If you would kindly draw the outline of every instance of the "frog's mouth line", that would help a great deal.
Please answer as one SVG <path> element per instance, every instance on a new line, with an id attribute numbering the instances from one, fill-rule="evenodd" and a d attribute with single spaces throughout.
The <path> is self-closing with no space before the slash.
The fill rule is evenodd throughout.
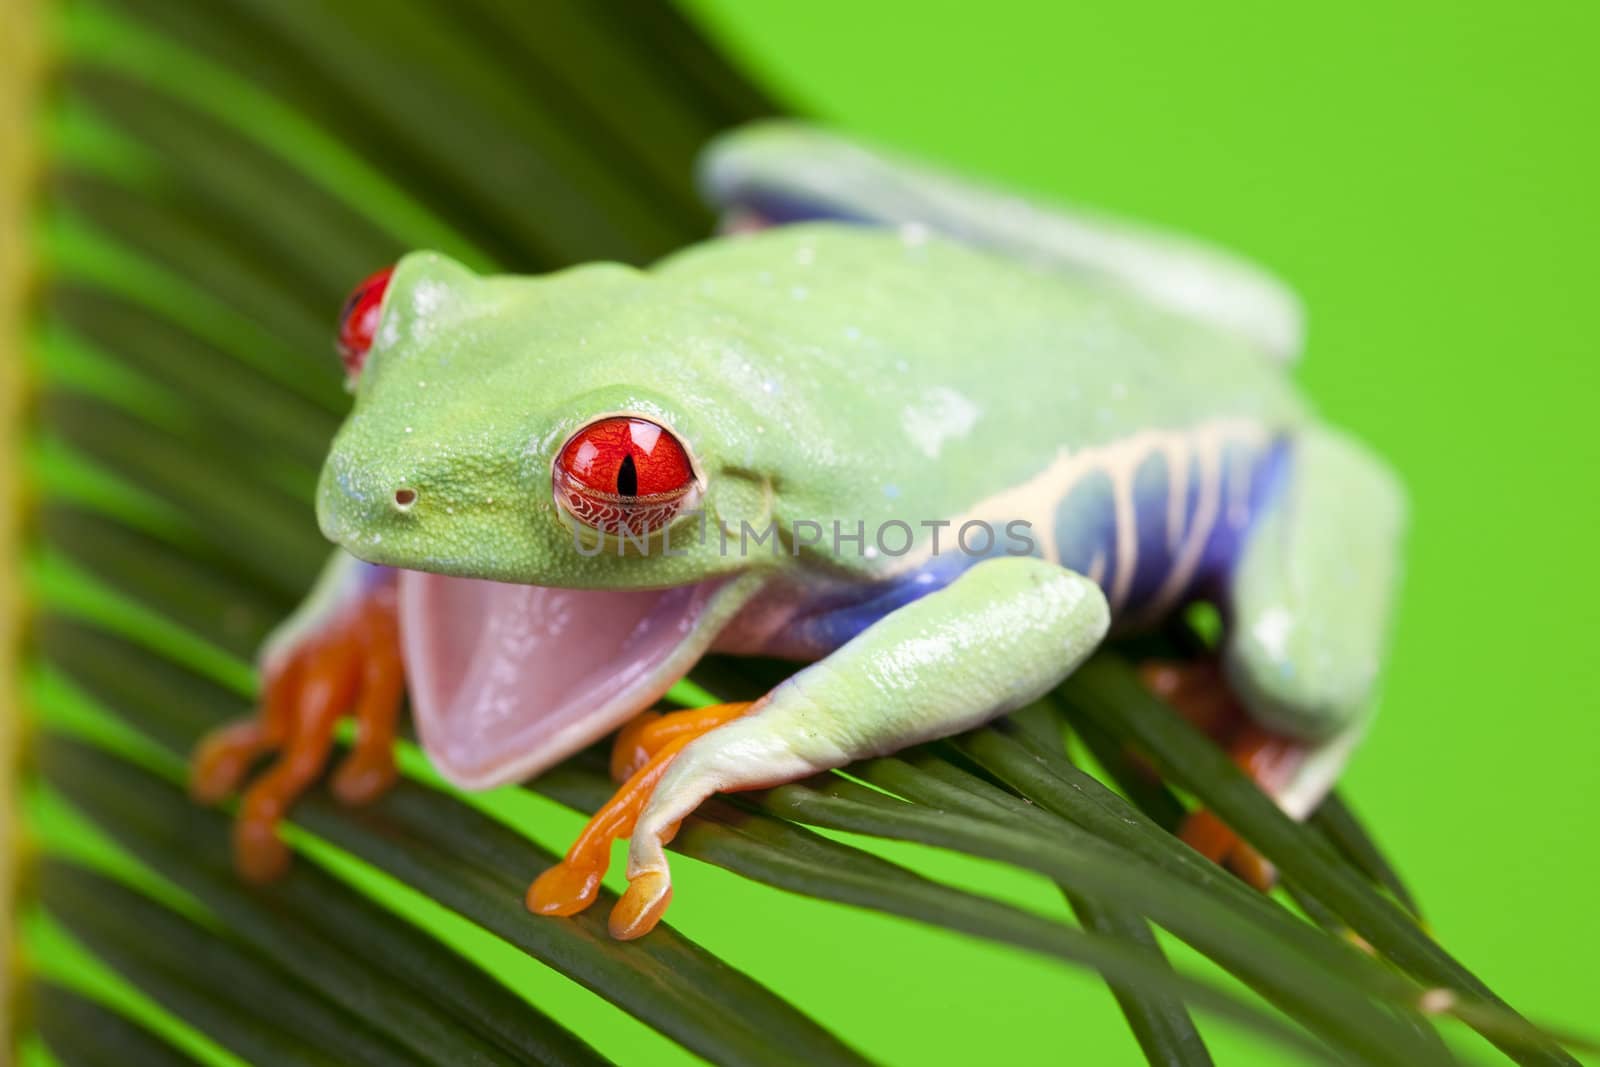
<path id="1" fill-rule="evenodd" d="M 651 705 L 694 664 L 748 593 L 721 578 L 682 587 L 645 591 L 573 590 L 450 577 L 402 570 L 399 587 L 402 639 L 413 712 L 419 735 L 434 765 L 447 780 L 464 789 L 486 789 L 531 777 L 603 736 Z"/>

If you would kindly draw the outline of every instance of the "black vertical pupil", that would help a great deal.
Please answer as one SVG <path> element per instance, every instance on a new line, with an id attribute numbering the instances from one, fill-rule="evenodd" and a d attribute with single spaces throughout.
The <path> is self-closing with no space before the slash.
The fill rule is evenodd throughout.
<path id="1" fill-rule="evenodd" d="M 636 496 L 638 492 L 638 476 L 634 460 L 631 454 L 624 457 L 619 469 L 617 477 L 617 491 L 620 496 Z"/>

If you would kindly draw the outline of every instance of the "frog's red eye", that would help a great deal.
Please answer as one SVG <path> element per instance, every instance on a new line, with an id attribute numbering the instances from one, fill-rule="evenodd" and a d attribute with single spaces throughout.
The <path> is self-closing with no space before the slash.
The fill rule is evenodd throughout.
<path id="1" fill-rule="evenodd" d="M 556 498 L 573 516 L 589 526 L 607 532 L 647 533 L 665 526 L 681 510 L 696 482 L 686 450 L 670 432 L 654 422 L 630 416 L 615 416 L 590 423 L 571 438 L 558 454 L 553 475 Z"/>
<path id="2" fill-rule="evenodd" d="M 352 382 L 359 376 L 376 331 L 382 302 L 394 268 L 390 265 L 370 275 L 359 284 L 348 297 L 341 311 L 338 326 L 337 348 L 345 368 L 348 380 Z"/>

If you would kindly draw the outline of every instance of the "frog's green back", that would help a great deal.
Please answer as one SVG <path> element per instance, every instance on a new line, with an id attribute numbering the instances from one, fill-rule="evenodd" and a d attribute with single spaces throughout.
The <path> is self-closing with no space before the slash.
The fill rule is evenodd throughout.
<path id="1" fill-rule="evenodd" d="M 1185 434 L 1218 424 L 1243 425 L 1276 437 L 1303 417 L 1303 408 L 1279 363 L 1238 335 L 1165 310 L 1105 281 L 1039 270 L 909 228 L 894 230 L 815 222 L 697 245 L 654 268 L 657 291 L 637 308 L 658 308 L 665 319 L 693 313 L 720 344 L 696 346 L 707 404 L 732 404 L 740 413 L 751 465 L 771 476 L 787 518 L 920 521 L 962 515 L 980 501 L 1029 482 L 1062 457 L 1153 432 Z"/>
<path id="2" fill-rule="evenodd" d="M 1153 448 L 1168 458 L 1166 484 L 1139 497 L 1180 501 L 1183 483 L 1219 493 L 1229 446 L 1215 428 L 1243 434 L 1251 448 L 1276 438 L 1301 418 L 1301 407 L 1278 362 L 1239 334 L 1160 307 L 1112 281 L 1035 267 L 918 231 L 812 222 L 705 242 L 644 271 L 596 263 L 540 277 L 479 277 L 441 256 L 417 252 L 397 266 L 352 410 L 331 451 L 319 493 L 319 516 L 327 535 L 374 563 L 536 584 L 613 588 L 677 585 L 758 564 L 702 543 L 687 557 L 580 557 L 551 493 L 551 467 L 563 442 L 595 419 L 626 412 L 669 427 L 696 460 L 708 515 L 724 527 L 810 522 L 876 529 L 895 519 L 924 534 L 923 523 L 975 515 L 1000 523 L 1023 517 L 1041 529 L 1045 556 L 1058 541 L 1056 511 L 1080 480 L 1112 475 L 1124 499 L 1135 472 L 1128 466 Z M 869 552 L 831 560 L 851 572 L 881 574 L 915 559 L 877 559 Z M 415 503 L 396 512 L 397 490 Z"/>
<path id="3" fill-rule="evenodd" d="M 701 185 L 708 199 L 734 222 L 790 222 L 827 219 L 867 222 L 882 226 L 921 225 L 967 244 L 1047 269 L 1111 282 L 1156 305 L 1241 335 L 1276 358 L 1292 362 L 1301 349 L 1304 315 L 1298 298 L 1283 282 L 1258 265 L 1205 242 L 1085 208 L 1045 201 L 811 124 L 779 119 L 753 123 L 723 134 L 708 146 L 700 160 Z"/>

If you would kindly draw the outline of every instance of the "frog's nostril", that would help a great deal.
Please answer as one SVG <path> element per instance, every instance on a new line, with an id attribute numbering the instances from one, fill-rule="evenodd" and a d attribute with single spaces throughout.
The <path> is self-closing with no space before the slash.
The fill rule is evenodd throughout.
<path id="1" fill-rule="evenodd" d="M 414 505 L 418 497 L 417 491 L 409 487 L 401 487 L 394 492 L 394 500 L 396 508 L 402 511 L 407 511 Z"/>

